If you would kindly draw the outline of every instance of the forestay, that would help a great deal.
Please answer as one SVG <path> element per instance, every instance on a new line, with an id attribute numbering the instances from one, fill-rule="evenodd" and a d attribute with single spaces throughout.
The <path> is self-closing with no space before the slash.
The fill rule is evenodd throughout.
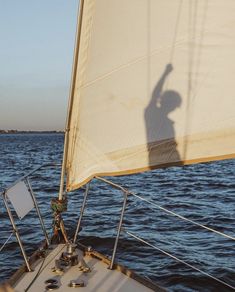
<path id="1" fill-rule="evenodd" d="M 163 166 L 186 164 L 235 157 L 235 28 L 235 0 L 207 0 L 203 1 L 173 0 L 81 0 L 80 27 L 72 87 L 70 107 L 71 111 L 68 118 L 68 150 L 66 155 L 67 189 L 72 190 L 80 186 L 96 175 L 116 175 L 133 173 Z"/>

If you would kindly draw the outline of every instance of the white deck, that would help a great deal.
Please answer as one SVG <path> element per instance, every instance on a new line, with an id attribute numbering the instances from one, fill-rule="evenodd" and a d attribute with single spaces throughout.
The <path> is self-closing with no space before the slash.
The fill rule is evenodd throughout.
<path id="1" fill-rule="evenodd" d="M 54 291 L 64 291 L 62 292 L 77 290 L 87 292 L 87 291 L 94 292 L 111 292 L 119 291 L 126 292 L 130 291 L 134 292 L 153 291 L 145 286 L 117 270 L 109 270 L 107 264 L 100 260 L 88 255 L 83 258 L 92 271 L 91 272 L 85 273 L 79 270 L 79 265 L 73 266 L 61 275 L 55 274 L 52 270 L 55 265 L 55 260 L 59 258 L 62 252 L 65 251 L 65 245 L 61 244 L 54 249 L 46 258 L 39 274 L 36 280 L 28 290 L 32 292 L 43 291 L 47 291 L 45 281 L 51 278 L 56 279 L 58 282 L 59 288 Z M 33 268 L 35 271 L 25 273 L 17 282 L 15 286 L 15 291 L 22 292 L 20 291 L 25 291 L 36 275 L 42 264 L 43 259 L 40 259 Z M 71 280 L 82 280 L 86 287 L 72 288 L 68 286 Z"/>

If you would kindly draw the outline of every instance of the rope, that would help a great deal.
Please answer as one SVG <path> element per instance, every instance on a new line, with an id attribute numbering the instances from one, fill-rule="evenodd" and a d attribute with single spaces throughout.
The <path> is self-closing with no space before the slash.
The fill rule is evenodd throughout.
<path id="1" fill-rule="evenodd" d="M 197 56 L 197 61 L 195 65 L 195 89 L 193 93 L 192 99 L 194 100 L 194 99 L 196 95 L 196 91 L 198 91 L 198 84 L 199 72 L 201 63 L 202 51 L 203 44 L 205 31 L 206 22 L 207 18 L 208 4 L 208 0 L 204 0 L 204 4 L 201 10 L 202 15 L 201 26 L 199 36 L 199 46 Z"/>
<path id="2" fill-rule="evenodd" d="M 31 287 L 39 276 L 44 269 L 45 271 L 45 269 L 54 259 L 54 257 L 53 257 L 46 263 L 47 256 L 46 255 L 43 259 L 38 271 L 37 272 L 35 276 L 32 280 L 29 285 L 24 291 L 25 292 L 27 292 Z M 62 246 L 55 256 L 59 256 L 58 255 L 62 250 L 65 246 L 66 245 L 62 245 Z"/>
<path id="3" fill-rule="evenodd" d="M 207 230 L 213 232 L 230 239 L 233 240 L 235 240 L 235 237 L 228 235 L 211 228 L 204 225 L 196 222 L 185 217 L 167 209 L 161 206 L 138 195 L 134 193 L 130 193 L 134 196 L 140 199 L 141 200 L 146 202 L 152 205 L 157 208 L 162 210 L 168 213 L 181 219 L 191 223 Z"/>
<path id="4" fill-rule="evenodd" d="M 13 234 L 12 232 L 10 235 L 3 245 L 1 246 L 0 251 L 1 252 L 4 248 L 8 242 L 11 238 Z"/>
<path id="5" fill-rule="evenodd" d="M 65 197 L 61 200 L 57 198 L 53 198 L 51 201 L 51 208 L 53 212 L 58 213 L 66 212 L 67 210 L 67 206 L 68 202 L 66 197 Z"/>
<path id="6" fill-rule="evenodd" d="M 172 44 L 170 55 L 170 59 L 169 63 L 172 63 L 174 55 L 175 47 L 176 42 L 177 38 L 179 23 L 181 15 L 182 5 L 183 0 L 180 0 L 180 2 L 178 8 L 176 19 L 175 29 L 174 32 Z"/>
<path id="7" fill-rule="evenodd" d="M 129 232 L 124 230 L 128 235 L 145 244 L 155 249 L 168 256 L 181 263 L 182 263 L 187 266 L 196 271 L 201 273 L 202 274 L 206 275 L 206 276 L 211 278 L 216 281 L 234 290 L 235 290 L 235 287 L 234 287 L 223 281 L 201 270 L 184 261 L 169 253 L 155 246 L 150 243 L 149 243 L 143 239 Z"/>
<path id="8" fill-rule="evenodd" d="M 24 291 L 25 292 L 27 292 L 29 290 L 36 280 L 41 272 L 46 259 L 46 256 L 42 261 L 41 265 L 38 271 L 33 279 L 28 286 Z"/>

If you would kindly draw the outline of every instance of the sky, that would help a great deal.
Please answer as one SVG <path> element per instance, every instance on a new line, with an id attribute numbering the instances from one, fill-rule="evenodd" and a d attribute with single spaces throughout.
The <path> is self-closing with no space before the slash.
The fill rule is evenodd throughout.
<path id="1" fill-rule="evenodd" d="M 78 6 L 78 0 L 0 0 L 0 110 L 0 129 L 35 130 L 63 130 L 65 125 L 73 56 Z"/>

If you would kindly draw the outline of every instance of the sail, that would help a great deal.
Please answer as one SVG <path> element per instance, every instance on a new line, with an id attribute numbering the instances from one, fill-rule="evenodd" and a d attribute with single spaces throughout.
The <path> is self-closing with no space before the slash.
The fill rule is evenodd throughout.
<path id="1" fill-rule="evenodd" d="M 210 161 L 235 157 L 235 28 L 235 0 L 206 0 L 202 1 L 190 0 L 86 0 L 81 2 L 79 34 L 74 69 L 68 125 L 68 141 L 66 165 L 67 177 L 67 190 L 74 190 L 96 175 L 118 175 L 134 173 L 160 167 Z"/>

